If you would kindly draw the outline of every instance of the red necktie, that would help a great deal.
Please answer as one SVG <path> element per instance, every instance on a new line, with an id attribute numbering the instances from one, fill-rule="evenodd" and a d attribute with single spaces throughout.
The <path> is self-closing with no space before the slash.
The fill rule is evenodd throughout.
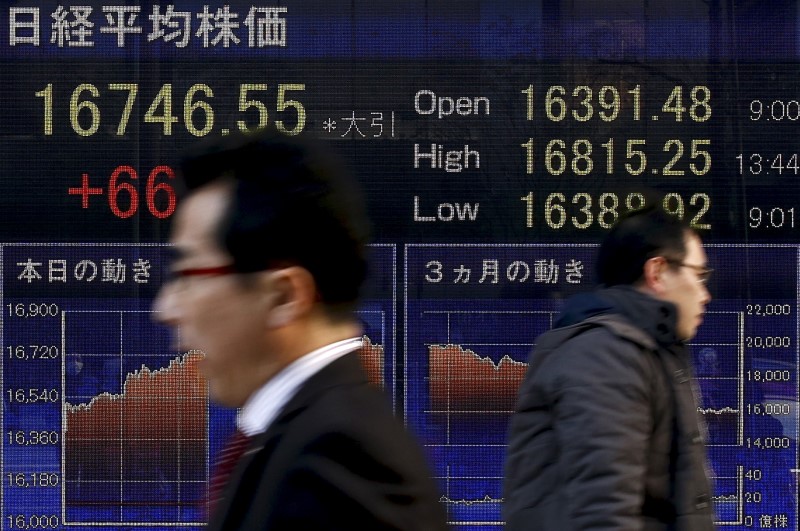
<path id="1" fill-rule="evenodd" d="M 209 487 L 209 508 L 212 515 L 222 497 L 223 492 L 233 470 L 237 463 L 244 453 L 252 439 L 237 429 L 237 430 L 232 434 L 225 447 L 218 457 Z"/>

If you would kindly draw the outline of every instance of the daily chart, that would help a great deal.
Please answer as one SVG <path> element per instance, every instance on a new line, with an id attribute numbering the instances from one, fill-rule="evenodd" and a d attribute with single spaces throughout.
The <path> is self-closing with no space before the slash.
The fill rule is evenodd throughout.
<path id="1" fill-rule="evenodd" d="M 151 306 L 167 267 L 165 245 L 93 244 L 0 245 L 2 269 L 3 423 L 2 458 L 4 529 L 66 528 L 73 529 L 180 529 L 204 527 L 207 518 L 208 484 L 217 454 L 233 429 L 235 411 L 214 405 L 197 365 L 204 355 L 200 350 L 174 351 L 173 332 L 161 324 Z M 376 271 L 370 278 L 358 316 L 363 326 L 361 360 L 370 382 L 394 395 L 395 247 L 376 245 L 370 248 Z"/>
<path id="2" fill-rule="evenodd" d="M 205 503 L 211 456 L 230 429 L 232 413 L 209 404 L 206 387 L 196 368 L 202 352 L 175 352 L 169 330 L 158 323 L 150 306 L 163 280 L 166 256 L 161 245 L 15 245 L 2 247 L 3 297 L 3 379 L 4 403 L 3 504 L 10 528 L 69 526 L 76 529 L 131 525 L 181 527 L 202 525 L 205 518 Z"/>

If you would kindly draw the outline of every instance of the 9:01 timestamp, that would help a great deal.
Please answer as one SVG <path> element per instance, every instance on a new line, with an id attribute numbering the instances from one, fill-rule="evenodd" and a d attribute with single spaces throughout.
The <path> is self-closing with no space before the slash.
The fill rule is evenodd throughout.
<path id="1" fill-rule="evenodd" d="M 766 229 L 771 228 L 782 229 L 793 229 L 795 226 L 795 207 L 788 208 L 780 207 L 760 207 L 756 206 L 750 208 L 748 213 L 749 219 L 749 227 L 755 229 Z"/>

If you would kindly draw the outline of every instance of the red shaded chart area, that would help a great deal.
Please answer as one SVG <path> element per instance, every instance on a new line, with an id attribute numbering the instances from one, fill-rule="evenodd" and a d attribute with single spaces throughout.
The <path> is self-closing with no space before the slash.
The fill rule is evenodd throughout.
<path id="1" fill-rule="evenodd" d="M 470 349 L 465 349 L 458 345 L 429 345 L 429 391 L 432 411 L 487 411 L 510 412 L 514 409 L 517 392 L 528 366 L 526 363 L 515 361 L 506 355 L 496 364 L 488 357 L 482 357 Z"/>
<path id="2" fill-rule="evenodd" d="M 65 427 L 64 468 L 67 508 L 90 505 L 118 509 L 112 513 L 97 511 L 114 522 L 117 514 L 124 519 L 122 507 L 197 506 L 204 501 L 207 478 L 207 453 L 208 399 L 206 384 L 196 368 L 202 354 L 190 353 L 170 361 L 168 366 L 158 370 L 151 370 L 145 366 L 127 376 L 120 394 L 103 393 L 86 404 L 65 404 Z"/>
<path id="3" fill-rule="evenodd" d="M 361 363 L 368 377 L 370 383 L 382 388 L 385 384 L 384 375 L 384 348 L 382 345 L 373 343 L 369 337 L 365 335 L 362 338 L 362 347 L 360 353 L 360 357 Z"/>

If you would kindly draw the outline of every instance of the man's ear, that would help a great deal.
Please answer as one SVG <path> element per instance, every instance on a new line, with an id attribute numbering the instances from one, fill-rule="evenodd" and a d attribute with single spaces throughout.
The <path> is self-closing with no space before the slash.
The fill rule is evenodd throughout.
<path id="1" fill-rule="evenodd" d="M 267 308 L 265 316 L 266 324 L 269 328 L 275 328 L 287 325 L 310 312 L 313 308 L 317 298 L 316 284 L 312 275 L 307 269 L 297 266 L 292 266 L 265 272 L 262 280 L 266 284 L 262 287 L 266 300 Z"/>
<path id="2" fill-rule="evenodd" d="M 654 257 L 647 260 L 644 264 L 642 282 L 644 287 L 649 291 L 658 295 L 664 292 L 664 274 L 668 265 L 663 257 Z"/>

